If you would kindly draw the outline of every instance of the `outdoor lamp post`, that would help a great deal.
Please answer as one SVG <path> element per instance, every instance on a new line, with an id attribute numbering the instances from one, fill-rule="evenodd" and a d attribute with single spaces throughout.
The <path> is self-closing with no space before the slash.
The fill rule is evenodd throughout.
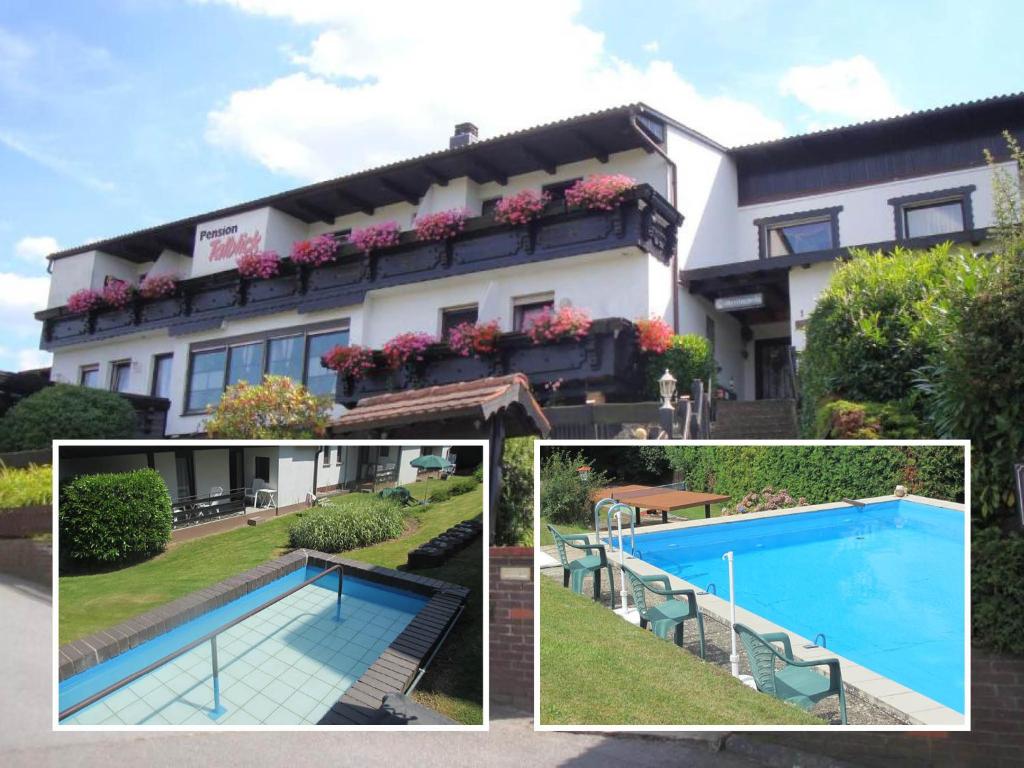
<path id="1" fill-rule="evenodd" d="M 578 468 L 577 470 L 580 481 L 585 485 L 586 485 L 590 477 L 592 470 L 590 466 L 584 465 Z"/>
<path id="2" fill-rule="evenodd" d="M 658 382 L 662 403 L 659 410 L 659 420 L 661 428 L 669 438 L 673 437 L 675 432 L 674 426 L 675 416 L 675 411 L 672 401 L 676 393 L 677 381 L 666 367 L 664 374 L 660 377 Z"/>

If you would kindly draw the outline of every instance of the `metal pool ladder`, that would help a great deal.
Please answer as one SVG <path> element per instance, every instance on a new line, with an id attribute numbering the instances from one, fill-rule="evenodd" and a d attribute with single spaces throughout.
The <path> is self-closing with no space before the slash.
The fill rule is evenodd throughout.
<path id="1" fill-rule="evenodd" d="M 338 571 L 338 583 L 336 613 L 335 621 L 340 621 L 340 615 L 343 580 L 342 564 L 335 564 L 299 585 L 253 609 L 141 669 L 127 676 L 76 704 L 58 713 L 58 721 L 66 719 L 138 679 L 170 662 L 206 642 L 211 643 L 211 658 L 214 695 L 214 707 L 209 714 L 214 720 L 225 712 L 220 702 L 219 668 L 217 650 L 217 636 L 263 610 L 333 572 Z"/>

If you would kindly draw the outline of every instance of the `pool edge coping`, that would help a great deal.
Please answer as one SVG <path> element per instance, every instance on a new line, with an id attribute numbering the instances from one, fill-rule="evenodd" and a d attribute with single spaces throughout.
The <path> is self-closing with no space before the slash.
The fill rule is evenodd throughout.
<path id="1" fill-rule="evenodd" d="M 393 692 L 405 693 L 423 664 L 460 614 L 471 592 L 470 588 L 436 579 L 312 550 L 298 549 L 119 623 L 57 647 L 58 683 L 85 671 L 151 639 L 308 565 L 323 567 L 338 564 L 343 565 L 343 574 L 427 596 L 427 601 L 370 666 L 317 721 L 316 725 L 371 725 L 379 718 L 385 694 Z"/>
<path id="2" fill-rule="evenodd" d="M 910 725 L 941 726 L 964 726 L 968 721 L 968 713 L 962 714 L 904 685 L 828 649 L 816 646 L 810 640 L 736 604 L 737 622 L 745 624 L 758 633 L 783 632 L 790 636 L 795 658 L 802 660 L 838 659 L 841 665 L 843 681 L 867 700 L 908 720 Z M 704 589 L 623 551 L 623 562 L 640 575 L 657 575 L 667 577 L 673 589 L 693 589 L 698 598 L 699 608 L 727 625 L 731 624 L 729 603 Z M 845 502 L 829 503 L 660 525 L 635 530 L 637 535 L 745 521 L 851 507 Z M 965 504 L 908 494 L 902 497 L 891 495 L 861 499 L 865 504 L 904 500 L 928 504 L 966 513 Z M 619 549 L 608 544 L 608 560 L 616 565 Z"/>

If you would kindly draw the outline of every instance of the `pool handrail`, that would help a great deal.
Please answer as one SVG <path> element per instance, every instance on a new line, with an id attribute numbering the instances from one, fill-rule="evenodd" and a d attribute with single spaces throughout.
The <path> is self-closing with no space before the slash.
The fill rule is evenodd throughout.
<path id="1" fill-rule="evenodd" d="M 607 515 L 607 527 L 609 544 L 612 544 L 612 527 L 611 523 L 613 514 L 619 507 L 625 508 L 630 519 L 630 530 L 631 554 L 635 554 L 635 514 L 632 506 L 623 502 L 616 501 L 609 509 Z M 620 535 L 619 544 L 620 552 L 624 552 L 622 545 L 621 533 Z"/>
<path id="2" fill-rule="evenodd" d="M 606 497 L 598 501 L 594 506 L 595 543 L 600 543 L 599 515 L 602 506 L 609 503 L 618 503 L 615 499 L 610 497 Z"/>
<path id="3" fill-rule="evenodd" d="M 214 712 L 220 712 L 219 670 L 217 660 L 216 637 L 220 634 L 274 604 L 333 572 L 338 571 L 337 612 L 339 618 L 343 581 L 343 569 L 341 564 L 335 564 L 313 577 L 223 625 L 135 672 L 128 675 L 98 692 L 58 713 L 58 722 L 75 714 L 138 679 L 163 666 L 207 641 L 211 643 L 214 695 Z"/>

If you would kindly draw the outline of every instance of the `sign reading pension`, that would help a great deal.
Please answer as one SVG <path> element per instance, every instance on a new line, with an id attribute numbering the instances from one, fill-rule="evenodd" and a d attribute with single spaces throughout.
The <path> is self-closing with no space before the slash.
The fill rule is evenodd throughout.
<path id="1" fill-rule="evenodd" d="M 289 253 L 292 242 L 306 236 L 305 225 L 287 214 L 268 208 L 263 208 L 204 223 L 197 226 L 194 244 L 191 276 L 195 277 L 235 269 L 240 256 L 267 250 L 274 250 L 284 257 Z"/>

